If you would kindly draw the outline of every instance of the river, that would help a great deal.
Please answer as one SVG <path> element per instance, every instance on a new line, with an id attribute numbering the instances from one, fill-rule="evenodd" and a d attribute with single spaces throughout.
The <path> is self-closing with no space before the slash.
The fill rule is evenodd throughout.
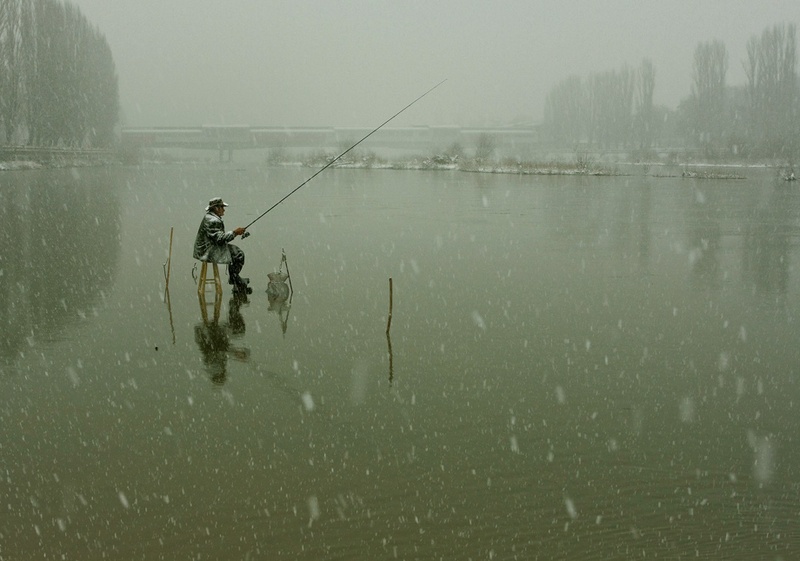
<path id="1" fill-rule="evenodd" d="M 226 227 L 245 226 L 314 171 L 228 163 L 4 172 L 0 264 L 0 489 L 0 559 L 637 559 L 641 558 L 790 559 L 800 556 L 799 484 L 800 374 L 800 191 L 768 169 L 746 168 L 743 179 L 693 179 L 642 175 L 599 177 L 329 169 L 254 224 L 242 246 L 253 294 L 234 299 L 226 282 L 219 300 L 211 289 L 198 299 L 192 244 L 208 198 L 221 195 L 228 203 Z M 267 274 L 280 270 L 290 272 L 291 296 L 285 302 L 267 297 Z"/>

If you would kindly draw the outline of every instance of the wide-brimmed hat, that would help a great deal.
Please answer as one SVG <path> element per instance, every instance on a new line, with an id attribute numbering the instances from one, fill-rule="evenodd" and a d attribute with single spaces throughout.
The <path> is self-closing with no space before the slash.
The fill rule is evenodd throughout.
<path id="1" fill-rule="evenodd" d="M 224 207 L 228 206 L 227 203 L 224 203 L 222 198 L 220 197 L 216 197 L 211 199 L 210 198 L 208 205 L 205 210 L 208 211 L 213 208 L 220 206 Z"/>

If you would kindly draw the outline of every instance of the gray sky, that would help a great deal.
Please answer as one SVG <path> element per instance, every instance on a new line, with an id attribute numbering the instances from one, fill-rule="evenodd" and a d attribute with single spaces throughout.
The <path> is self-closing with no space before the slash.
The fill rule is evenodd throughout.
<path id="1" fill-rule="evenodd" d="M 375 126 L 444 78 L 447 82 L 396 120 L 391 125 L 490 125 L 520 119 L 540 121 L 546 92 L 571 73 L 583 77 L 624 65 L 637 66 L 645 56 L 656 65 L 655 101 L 673 108 L 690 92 L 692 56 L 698 42 L 721 39 L 730 53 L 728 84 L 744 84 L 742 63 L 748 38 L 777 23 L 800 23 L 800 0 L 317 0 L 70 0 L 107 36 L 117 67 L 125 126 L 194 126 L 214 124 L 313 126 Z"/>

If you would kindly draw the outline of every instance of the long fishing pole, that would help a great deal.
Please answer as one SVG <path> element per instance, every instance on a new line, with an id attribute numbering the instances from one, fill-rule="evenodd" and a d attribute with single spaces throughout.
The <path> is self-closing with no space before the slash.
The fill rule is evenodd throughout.
<path id="1" fill-rule="evenodd" d="M 334 158 L 295 188 L 244 227 L 246 229 L 264 216 L 321 173 L 340 159 L 368 138 L 406 110 L 423 98 L 446 81 L 446 78 L 431 88 L 386 120 L 344 151 Z M 248 236 L 249 232 L 244 233 L 243 238 Z"/>

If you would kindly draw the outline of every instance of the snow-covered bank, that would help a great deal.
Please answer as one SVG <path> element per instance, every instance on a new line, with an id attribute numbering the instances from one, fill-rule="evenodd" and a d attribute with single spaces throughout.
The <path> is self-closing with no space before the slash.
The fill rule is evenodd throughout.
<path id="1" fill-rule="evenodd" d="M 14 161 L 4 162 L 0 161 L 0 171 L 16 171 L 21 170 L 40 169 L 46 167 L 37 162 L 31 161 Z"/>
<path id="2" fill-rule="evenodd" d="M 0 161 L 0 171 L 16 171 L 46 169 L 89 167 L 105 166 L 119 164 L 117 160 L 110 158 L 99 159 L 93 158 L 59 158 L 44 161 L 24 160 Z"/>
<path id="3" fill-rule="evenodd" d="M 338 160 L 330 167 L 349 169 L 371 169 L 429 171 L 459 171 L 477 173 L 532 175 L 564 175 L 609 176 L 628 175 L 617 166 L 610 167 L 597 163 L 578 162 L 574 163 L 553 161 L 547 162 L 503 161 L 481 161 L 473 159 L 461 159 L 442 156 L 426 157 L 415 157 L 392 161 L 370 155 L 365 157 L 357 157 Z M 288 166 L 321 167 L 330 163 L 334 156 L 322 158 L 318 155 L 305 160 L 292 160 L 270 161 L 272 165 Z"/>

